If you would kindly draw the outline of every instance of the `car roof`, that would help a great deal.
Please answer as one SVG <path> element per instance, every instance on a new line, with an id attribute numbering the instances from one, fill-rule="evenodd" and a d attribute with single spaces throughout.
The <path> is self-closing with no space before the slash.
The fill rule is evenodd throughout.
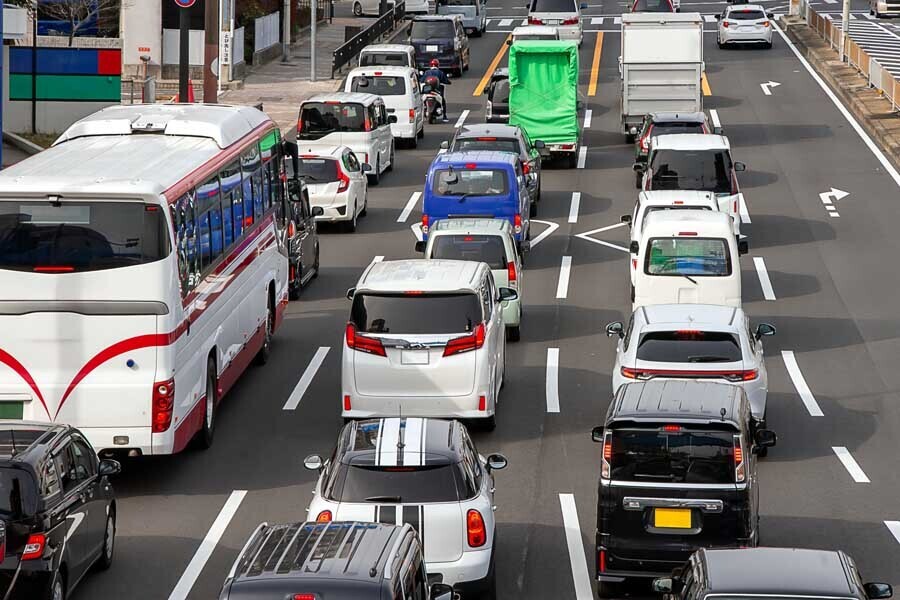
<path id="1" fill-rule="evenodd" d="M 514 125 L 502 124 L 480 123 L 465 125 L 460 127 L 455 137 L 459 138 L 486 137 L 513 137 L 518 138 L 520 135 L 519 127 Z"/>
<path id="2" fill-rule="evenodd" d="M 739 5 L 730 5 L 726 6 L 729 12 L 739 12 L 753 10 L 757 10 L 766 13 L 766 8 L 759 4 L 741 4 Z"/>
<path id="3" fill-rule="evenodd" d="M 648 238 L 653 237 L 680 236 L 686 232 L 702 237 L 713 235 L 722 235 L 725 230 L 730 236 L 733 232 L 732 216 L 723 212 L 692 209 L 673 211 L 654 211 L 647 217 L 643 235 Z"/>
<path id="4" fill-rule="evenodd" d="M 510 152 L 500 151 L 458 151 L 456 152 L 447 152 L 436 157 L 432 164 L 437 167 L 447 164 L 454 166 L 473 163 L 480 167 L 506 166 L 515 167 L 519 159 L 518 154 Z"/>
<path id="5" fill-rule="evenodd" d="M 0 464 L 25 463 L 31 463 L 36 456 L 42 456 L 48 448 L 53 446 L 58 436 L 71 428 L 67 425 L 33 421 L 13 420 L 0 420 Z"/>
<path id="6" fill-rule="evenodd" d="M 374 52 L 405 52 L 414 51 L 413 46 L 404 44 L 371 44 L 364 47 L 361 52 L 365 52 L 369 51 Z"/>
<path id="7" fill-rule="evenodd" d="M 749 422 L 749 402 L 742 388 L 727 383 L 669 379 L 659 379 L 642 382 L 633 382 L 621 386 L 616 396 L 615 403 L 610 415 L 610 424 L 619 421 L 644 422 L 668 422 L 708 424 L 726 424 L 738 430 L 742 429 L 740 424 Z"/>
<path id="8" fill-rule="evenodd" d="M 486 264 L 470 261 L 446 260 L 407 259 L 403 260 L 375 262 L 365 270 L 357 285 L 357 291 L 400 293 L 407 291 L 421 291 L 433 293 L 465 291 L 474 291 L 479 284 L 482 270 L 488 268 Z"/>
<path id="9" fill-rule="evenodd" d="M 515 27 L 512 32 L 512 36 L 523 35 L 538 34 L 542 35 L 547 34 L 551 35 L 555 34 L 558 35 L 558 30 L 556 27 L 541 25 L 529 25 L 527 26 L 523 26 Z"/>
<path id="10" fill-rule="evenodd" d="M 437 15 L 434 14 L 430 15 L 418 15 L 413 18 L 413 21 L 437 21 L 452 20 L 450 21 L 462 20 L 462 16 L 458 14 L 449 14 Z"/>
<path id="11" fill-rule="evenodd" d="M 847 597 L 854 593 L 849 584 L 842 553 L 837 551 L 789 548 L 747 548 L 722 550 L 700 550 L 699 558 L 706 566 L 710 592 L 738 595 L 752 594 L 785 596 L 789 595 L 822 597 L 833 596 Z"/>
<path id="12" fill-rule="evenodd" d="M 299 158 L 321 157 L 325 157 L 337 159 L 341 157 L 344 151 L 349 149 L 349 147 L 344 145 L 338 145 L 329 147 L 317 146 L 313 146 L 305 148 L 302 142 L 299 145 L 298 152 Z"/>
<path id="13" fill-rule="evenodd" d="M 642 205 L 649 206 L 668 206 L 676 203 L 688 205 L 708 205 L 717 206 L 717 200 L 715 194 L 711 192 L 692 190 L 657 190 L 655 191 L 641 191 L 639 194 L 639 201 Z"/>
<path id="14" fill-rule="evenodd" d="M 665 122 L 689 122 L 704 123 L 706 120 L 706 115 L 702 112 L 676 112 L 667 111 L 663 112 L 654 112 L 649 115 L 651 119 L 654 123 Z"/>
<path id="15" fill-rule="evenodd" d="M 462 459 L 462 427 L 458 421 L 412 417 L 392 417 L 388 418 L 359 420 L 348 423 L 341 433 L 337 449 L 337 459 L 344 464 L 360 464 L 385 467 L 394 466 L 456 464 Z"/>
<path id="16" fill-rule="evenodd" d="M 654 136 L 653 145 L 654 150 L 707 150 L 730 149 L 730 144 L 728 138 L 722 135 L 712 134 L 694 134 L 667 134 L 660 136 Z"/>
<path id="17" fill-rule="evenodd" d="M 409 75 L 417 76 L 419 72 L 411 67 L 398 65 L 382 66 L 373 65 L 371 66 L 355 67 L 347 74 L 347 78 L 359 75 L 371 76 L 376 74 L 410 76 Z"/>
<path id="18" fill-rule="evenodd" d="M 366 104 L 377 101 L 381 101 L 381 97 L 377 95 L 373 94 L 358 92 L 330 92 L 328 93 L 316 94 L 301 102 L 301 106 L 307 103 L 312 103 L 316 102 L 321 103 L 332 102 L 355 103 Z"/>
<path id="19" fill-rule="evenodd" d="M 512 235 L 512 227 L 508 220 L 504 219 L 488 218 L 452 218 L 448 219 L 441 219 L 436 222 L 430 232 L 431 235 L 438 234 L 468 233 L 491 234 L 491 233 Z"/>
<path id="20" fill-rule="evenodd" d="M 645 322 L 652 325 L 671 325 L 688 323 L 699 326 L 731 326 L 742 323 L 743 311 L 738 308 L 718 305 L 681 303 L 682 304 L 659 304 L 641 307 L 637 310 L 643 312 Z"/>

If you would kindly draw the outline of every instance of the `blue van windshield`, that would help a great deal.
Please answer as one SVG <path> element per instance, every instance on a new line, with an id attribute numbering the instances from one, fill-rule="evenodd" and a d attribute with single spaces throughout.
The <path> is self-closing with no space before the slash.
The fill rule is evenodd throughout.
<path id="1" fill-rule="evenodd" d="M 435 195 L 442 196 L 503 196 L 509 194 L 509 183 L 506 171 L 499 169 L 447 169 L 434 172 L 432 191 Z"/>

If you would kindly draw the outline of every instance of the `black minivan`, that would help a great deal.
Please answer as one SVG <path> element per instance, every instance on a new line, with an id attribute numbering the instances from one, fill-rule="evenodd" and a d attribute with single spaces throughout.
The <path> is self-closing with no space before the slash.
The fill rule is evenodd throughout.
<path id="1" fill-rule="evenodd" d="M 756 468 L 757 452 L 776 443 L 774 433 L 758 427 L 751 415 L 749 402 L 741 387 L 721 383 L 690 380 L 663 379 L 622 385 L 610 406 L 604 426 L 593 428 L 592 439 L 602 445 L 596 537 L 596 570 L 601 598 L 616 593 L 614 586 L 632 579 L 660 577 L 671 572 L 699 548 L 750 547 L 758 545 L 759 495 Z"/>
<path id="2" fill-rule="evenodd" d="M 0 597 L 10 600 L 62 600 L 68 597 L 78 582 L 95 565 L 100 569 L 107 569 L 112 565 L 116 522 L 116 503 L 109 477 L 122 469 L 116 460 L 98 460 L 97 454 L 78 430 L 66 425 L 20 421 L 0 421 L 0 517 L 5 529 L 5 547 L 0 565 Z"/>

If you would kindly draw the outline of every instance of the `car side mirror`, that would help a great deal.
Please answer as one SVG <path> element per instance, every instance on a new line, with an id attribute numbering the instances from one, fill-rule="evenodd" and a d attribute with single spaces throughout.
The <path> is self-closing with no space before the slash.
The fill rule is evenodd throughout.
<path id="1" fill-rule="evenodd" d="M 99 462 L 98 473 L 102 476 L 111 476 L 121 473 L 122 468 L 119 461 L 111 459 L 104 459 Z"/>
<path id="2" fill-rule="evenodd" d="M 594 426 L 591 433 L 592 441 L 596 443 L 602 443 L 604 440 L 605 430 L 605 426 Z"/>
<path id="3" fill-rule="evenodd" d="M 362 163 L 361 166 L 361 171 L 365 173 L 366 172 L 371 172 L 372 170 L 372 166 L 367 163 Z"/>
<path id="4" fill-rule="evenodd" d="M 505 43 L 507 44 L 505 45 L 511 46 L 513 42 L 513 40 L 512 38 L 508 38 Z"/>
<path id="5" fill-rule="evenodd" d="M 757 327 L 755 333 L 756 339 L 766 336 L 772 336 L 776 334 L 776 329 L 773 325 L 766 323 L 760 323 Z"/>
<path id="6" fill-rule="evenodd" d="M 891 585 L 884 583 L 876 583 L 865 583 L 863 587 L 867 597 L 871 600 L 891 598 L 893 594 Z"/>
<path id="7" fill-rule="evenodd" d="M 629 129 L 629 133 L 631 136 L 635 136 L 638 134 L 638 130 L 637 127 L 633 126 Z"/>
<path id="8" fill-rule="evenodd" d="M 622 223 L 629 224 L 629 226 L 632 222 L 632 215 L 628 214 L 621 216 L 620 220 Z"/>
<path id="9" fill-rule="evenodd" d="M 352 287 L 347 290 L 346 295 L 346 296 L 348 300 L 352 300 L 354 297 L 356 291 L 356 287 Z"/>
<path id="10" fill-rule="evenodd" d="M 622 322 L 613 322 L 606 325 L 606 333 L 607 337 L 611 337 L 615 336 L 620 338 L 624 338 L 624 328 Z"/>
<path id="11" fill-rule="evenodd" d="M 445 140 L 443 141 L 442 141 L 440 145 L 440 149 L 444 150 L 448 150 L 449 148 L 449 141 Z"/>
<path id="12" fill-rule="evenodd" d="M 773 20 L 775 19 L 775 17 L 774 13 L 768 12 L 767 11 L 766 15 L 768 19 Z"/>
<path id="13" fill-rule="evenodd" d="M 324 211 L 323 207 L 319 206 L 315 206 L 311 208 L 311 213 L 313 217 L 322 216 L 324 215 Z"/>
<path id="14" fill-rule="evenodd" d="M 721 20 L 722 16 L 723 15 L 718 14 L 714 15 L 714 16 L 717 21 Z"/>
<path id="15" fill-rule="evenodd" d="M 426 242 L 422 241 L 417 241 L 415 244 L 415 251 L 420 253 L 424 253 L 426 248 Z"/>
<path id="16" fill-rule="evenodd" d="M 629 252 L 632 254 L 638 254 L 640 249 L 639 247 L 639 243 L 636 241 L 632 241 L 629 246 Z"/>
<path id="17" fill-rule="evenodd" d="M 739 255 L 744 255 L 748 254 L 749 250 L 749 245 L 746 240 L 742 240 L 738 242 L 738 251 Z"/>
<path id="18" fill-rule="evenodd" d="M 666 578 L 657 578 L 652 581 L 651 588 L 654 592 L 662 594 L 668 594 L 672 593 L 673 589 L 673 579 L 670 577 Z"/>
<path id="19" fill-rule="evenodd" d="M 646 169 L 646 165 L 643 163 L 637 162 L 633 164 L 632 168 L 634 172 L 638 172 L 643 173 Z"/>
<path id="20" fill-rule="evenodd" d="M 508 459 L 504 455 L 497 453 L 488 455 L 486 462 L 486 465 L 489 471 L 500 470 L 505 469 L 508 465 Z"/>
<path id="21" fill-rule="evenodd" d="M 501 287 L 499 290 L 499 301 L 512 301 L 518 299 L 518 295 L 517 291 L 510 288 Z"/>
<path id="22" fill-rule="evenodd" d="M 775 432 L 767 429 L 757 429 L 754 435 L 754 439 L 757 450 L 763 448 L 774 447 L 777 442 L 777 437 Z"/>
<path id="23" fill-rule="evenodd" d="M 533 143 L 533 147 L 538 150 L 542 150 L 546 148 L 546 143 L 542 140 L 537 140 Z"/>
<path id="24" fill-rule="evenodd" d="M 719 126 L 715 127 L 713 127 L 713 133 L 716 135 L 723 135 L 724 132 L 723 127 Z"/>
<path id="25" fill-rule="evenodd" d="M 389 115 L 388 118 L 388 123 L 391 124 L 397 123 L 398 121 L 397 117 L 394 115 Z"/>
<path id="26" fill-rule="evenodd" d="M 734 165 L 734 170 L 737 172 L 743 172 L 746 170 L 746 166 L 744 163 L 740 162 L 735 162 Z"/>
<path id="27" fill-rule="evenodd" d="M 307 470 L 316 471 L 320 471 L 324 466 L 324 461 L 321 456 L 316 454 L 308 455 L 304 460 L 304 466 Z"/>
<path id="28" fill-rule="evenodd" d="M 584 102 L 579 100 L 579 101 L 576 102 L 576 110 L 578 111 L 582 111 L 584 108 Z"/>
<path id="29" fill-rule="evenodd" d="M 430 594 L 432 600 L 453 600 L 454 596 L 453 588 L 450 585 L 442 583 L 436 583 L 431 585 Z"/>

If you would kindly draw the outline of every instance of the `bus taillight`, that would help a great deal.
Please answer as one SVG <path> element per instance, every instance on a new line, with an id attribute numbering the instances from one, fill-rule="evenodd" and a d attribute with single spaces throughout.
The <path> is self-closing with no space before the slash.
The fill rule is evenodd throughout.
<path id="1" fill-rule="evenodd" d="M 167 381 L 159 382 L 154 383 L 153 392 L 153 410 L 152 433 L 161 433 L 167 431 L 171 425 L 174 402 L 174 378 Z"/>

